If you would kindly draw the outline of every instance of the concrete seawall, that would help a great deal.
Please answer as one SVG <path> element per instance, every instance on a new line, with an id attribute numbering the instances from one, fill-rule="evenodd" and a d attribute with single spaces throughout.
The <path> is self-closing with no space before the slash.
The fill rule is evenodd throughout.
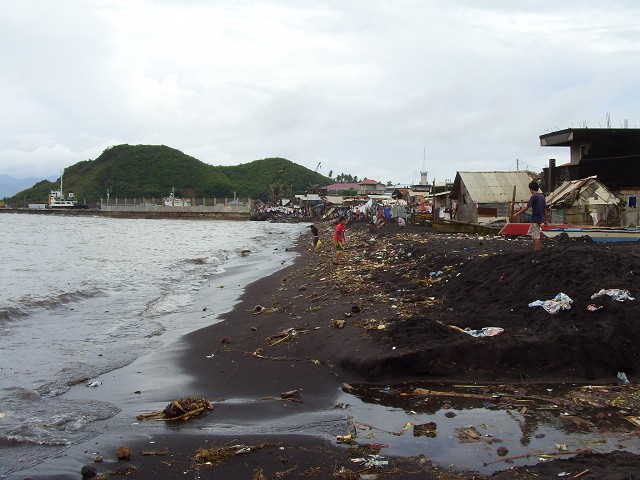
<path id="1" fill-rule="evenodd" d="M 170 207 L 154 209 L 135 207 L 116 207 L 108 210 L 90 209 L 38 209 L 0 208 L 0 213 L 9 213 L 47 215 L 86 216 L 102 216 L 116 218 L 131 218 L 162 219 L 172 218 L 179 219 L 201 219 L 250 220 L 250 211 L 246 208 L 240 207 L 225 207 L 224 211 L 203 211 L 198 207 Z M 234 208 L 237 210 L 229 210 Z"/>

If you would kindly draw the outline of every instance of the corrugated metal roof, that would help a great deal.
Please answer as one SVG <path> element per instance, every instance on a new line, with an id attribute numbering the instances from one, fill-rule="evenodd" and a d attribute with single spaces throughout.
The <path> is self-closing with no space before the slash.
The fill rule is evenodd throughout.
<path id="1" fill-rule="evenodd" d="M 295 197 L 305 201 L 319 201 L 323 199 L 317 194 L 307 194 L 301 195 L 303 194 L 297 194 L 299 195 L 295 195 Z"/>
<path id="2" fill-rule="evenodd" d="M 513 197 L 513 188 L 516 187 L 515 202 L 527 202 L 531 196 L 528 185 L 531 179 L 527 173 L 523 171 L 517 171 L 497 172 L 493 172 L 458 172 L 454 184 L 454 191 L 458 190 L 459 179 L 463 182 L 470 195 L 472 201 L 480 203 L 505 203 L 511 201 Z"/>
<path id="3" fill-rule="evenodd" d="M 324 199 L 329 203 L 338 205 L 342 205 L 344 202 L 344 197 L 342 196 L 329 196 L 329 195 Z"/>
<path id="4" fill-rule="evenodd" d="M 563 182 L 557 189 L 552 192 L 547 196 L 546 201 L 547 205 L 551 205 L 556 201 L 573 191 L 579 190 L 586 184 L 591 180 L 593 180 L 597 177 L 587 177 L 587 178 L 576 180 Z"/>
<path id="5" fill-rule="evenodd" d="M 587 199 L 586 203 L 593 205 L 616 205 L 620 203 L 620 199 L 616 196 L 601 182 L 597 180 L 597 176 L 592 176 L 581 179 L 570 181 L 566 181 L 547 196 L 546 202 L 548 206 L 552 206 L 557 203 L 560 204 L 565 203 L 569 200 L 574 203 L 578 195 L 588 195 L 592 198 Z M 575 196 L 568 195 L 575 191 Z"/>

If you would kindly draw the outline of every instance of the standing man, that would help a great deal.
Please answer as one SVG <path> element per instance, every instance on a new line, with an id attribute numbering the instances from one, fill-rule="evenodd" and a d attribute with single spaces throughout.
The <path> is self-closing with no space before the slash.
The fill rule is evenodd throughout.
<path id="1" fill-rule="evenodd" d="M 541 251 L 541 224 L 547 225 L 546 212 L 546 200 L 544 195 L 539 190 L 539 184 L 535 181 L 531 181 L 528 186 L 532 195 L 529 200 L 527 206 L 514 213 L 514 218 L 522 214 L 530 207 L 531 209 L 531 224 L 527 233 L 532 237 L 534 245 L 534 251 Z"/>
<path id="2" fill-rule="evenodd" d="M 338 264 L 340 257 L 344 251 L 344 249 L 346 242 L 346 226 L 347 220 L 343 215 L 339 220 L 334 232 L 334 244 L 336 253 L 335 255 L 334 264 Z"/>

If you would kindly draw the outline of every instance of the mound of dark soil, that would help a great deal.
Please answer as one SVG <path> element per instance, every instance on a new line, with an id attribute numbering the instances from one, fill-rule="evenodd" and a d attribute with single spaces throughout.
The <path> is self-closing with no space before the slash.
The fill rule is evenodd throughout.
<path id="1" fill-rule="evenodd" d="M 591 299 L 592 295 L 603 289 L 628 290 L 633 297 L 639 297 L 638 281 L 640 277 L 640 246 L 636 243 L 615 244 L 595 243 L 587 239 L 546 241 L 543 252 L 533 252 L 529 239 L 511 241 L 504 238 L 429 234 L 416 241 L 415 237 L 404 238 L 391 230 L 386 233 L 369 230 L 366 235 L 375 235 L 379 246 L 373 250 L 380 257 L 380 243 L 385 244 L 387 264 L 367 274 L 384 292 L 396 292 L 400 302 L 409 299 L 435 299 L 435 305 L 426 305 L 419 313 L 408 318 L 393 319 L 386 329 L 372 333 L 385 353 L 361 358 L 348 365 L 372 378 L 401 375 L 464 377 L 539 379 L 561 378 L 614 379 L 618 370 L 634 376 L 640 369 L 640 300 L 617 301 L 608 296 Z M 528 306 L 532 301 L 552 299 L 561 292 L 573 300 L 570 309 L 551 314 L 542 308 Z M 501 327 L 505 332 L 493 337 L 473 337 L 451 326 L 475 330 L 485 327 Z M 586 310 L 590 304 L 601 308 L 595 311 Z"/>

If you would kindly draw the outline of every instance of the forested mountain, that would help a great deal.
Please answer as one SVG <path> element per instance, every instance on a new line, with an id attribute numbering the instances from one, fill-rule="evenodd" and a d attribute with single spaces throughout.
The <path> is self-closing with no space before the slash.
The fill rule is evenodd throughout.
<path id="1" fill-rule="evenodd" d="M 106 197 L 108 189 L 112 198 L 154 197 L 159 198 L 167 195 L 175 188 L 176 197 L 233 197 L 234 191 L 237 196 L 266 199 L 270 189 L 276 184 L 285 195 L 302 193 L 312 185 L 324 185 L 331 183 L 331 179 L 283 158 L 268 158 L 234 166 L 212 166 L 168 146 L 142 145 L 125 145 L 109 147 L 95 160 L 82 161 L 66 168 L 63 177 L 63 192 L 74 192 L 78 201 L 90 203 Z M 59 188 L 60 178 L 56 182 L 42 181 L 14 196 L 16 201 L 45 202 L 51 189 Z"/>

